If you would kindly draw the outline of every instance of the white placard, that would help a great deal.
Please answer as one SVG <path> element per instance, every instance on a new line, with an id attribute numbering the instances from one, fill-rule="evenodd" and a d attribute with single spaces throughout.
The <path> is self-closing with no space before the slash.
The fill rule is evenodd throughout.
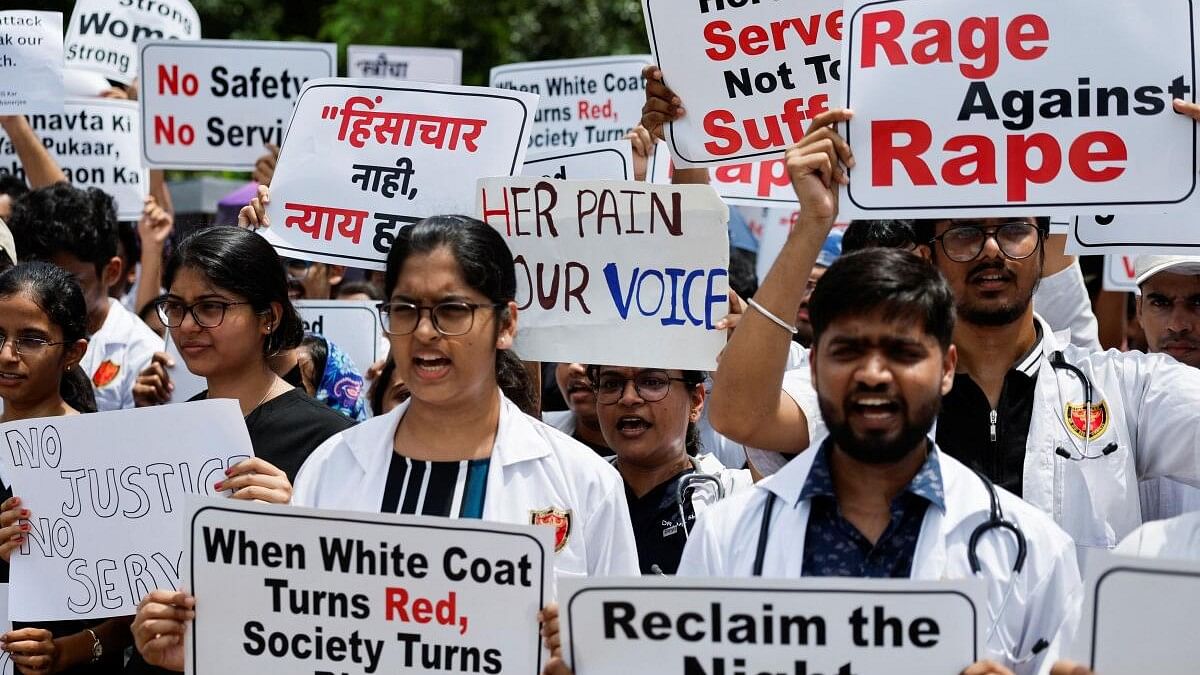
<path id="1" fill-rule="evenodd" d="M 375 301 L 323 300 L 296 300 L 294 304 L 303 321 L 305 331 L 318 333 L 334 343 L 348 355 L 360 373 L 364 374 L 370 366 L 385 355 L 380 352 L 381 344 L 388 344 L 381 341 L 382 329 Z"/>
<path id="2" fill-rule="evenodd" d="M 147 591 L 179 587 L 183 541 L 179 536 L 185 494 L 213 495 L 227 467 L 254 455 L 248 433 L 236 400 L 214 400 L 195 403 L 19 421 L 0 425 L 0 461 L 15 493 L 30 512 L 28 539 L 11 559 L 10 618 L 19 622 L 131 616 Z"/>
<path id="3" fill-rule="evenodd" d="M 170 335 L 168 330 L 164 350 L 176 365 L 167 368 L 168 375 L 174 388 L 170 393 L 170 401 L 182 403 L 188 401 L 208 388 L 207 379 L 198 375 L 193 374 L 188 368 L 174 340 Z"/>
<path id="4" fill-rule="evenodd" d="M 1097 675 L 1142 675 L 1151 671 L 1157 675 L 1194 675 L 1200 660 L 1200 641 L 1196 640 L 1196 607 L 1200 606 L 1200 564 L 1194 562 L 1157 560 L 1117 556 L 1106 553 L 1089 561 L 1086 584 L 1087 596 L 1077 644 L 1078 658 L 1089 665 Z"/>
<path id="5" fill-rule="evenodd" d="M 141 78 L 140 101 L 142 116 L 143 156 L 149 168 L 239 170 L 250 171 L 268 143 L 280 146 L 295 102 L 305 83 L 311 79 L 326 78 L 337 75 L 336 44 L 318 43 L 205 40 L 190 42 L 165 40 L 143 42 L 140 46 Z"/>
<path id="6" fill-rule="evenodd" d="M 310 81 L 300 95 L 274 174 L 268 215 L 272 225 L 263 235 L 286 257 L 381 270 L 386 267 L 386 256 L 399 229 L 426 216 L 471 212 L 475 203 L 473 180 L 484 176 L 517 175 L 523 165 L 527 137 L 537 102 L 535 95 L 494 89 L 420 83 L 388 84 L 375 80 L 334 78 Z"/>
<path id="7" fill-rule="evenodd" d="M 137 43 L 145 40 L 163 38 L 198 40 L 202 36 L 199 15 L 187 0 L 76 0 L 65 40 L 65 62 L 68 67 L 97 72 L 109 79 L 128 84 L 139 74 Z"/>
<path id="8" fill-rule="evenodd" d="M 843 131 L 857 162 L 840 202 L 842 216 L 853 218 L 926 218 L 1001 214 L 1066 215 L 1107 210 L 1165 212 L 1195 194 L 1197 174 L 1195 122 L 1172 111 L 1172 97 L 1196 101 L 1194 35 L 1197 25 L 1189 0 L 1148 3 L 1138 0 L 1017 0 L 1000 4 L 986 0 L 853 0 L 848 3 L 843 60 L 845 100 L 855 114 Z M 1145 52 L 1146 57 L 1130 61 L 1128 54 Z"/>
<path id="9" fill-rule="evenodd" d="M 542 653 L 536 614 L 550 599 L 554 532 L 548 528 L 435 517 L 415 517 L 331 511 L 194 499 L 187 523 L 188 556 L 185 564 L 198 609 L 186 642 L 187 674 L 218 675 L 237 673 L 541 673 Z"/>
<path id="10" fill-rule="evenodd" d="M 1123 253 L 1135 255 L 1173 254 L 1190 255 L 1200 254 L 1200 228 L 1192 214 L 1182 213 L 1174 214 L 1141 216 L 1128 214 L 1079 216 L 1075 218 L 1067 240 L 1066 253 L 1085 255 Z"/>
<path id="11" fill-rule="evenodd" d="M 709 172 L 710 184 L 728 205 L 773 208 L 796 208 L 798 203 L 796 194 L 786 170 L 786 164 L 782 158 L 723 165 L 711 168 Z M 647 179 L 656 183 L 667 184 L 671 183 L 674 166 L 665 142 L 659 142 L 650 160 Z"/>
<path id="12" fill-rule="evenodd" d="M 149 186 L 148 172 L 142 167 L 139 135 L 141 130 L 137 103 L 123 100 L 71 98 L 66 100 L 62 113 L 28 116 L 31 127 L 74 186 L 80 188 L 96 187 L 111 195 L 115 199 L 119 219 L 136 220 L 140 218 Z M 10 139 L 0 133 L 0 173 L 11 173 L 25 179 L 25 173 Z"/>
<path id="13" fill-rule="evenodd" d="M 358 45 L 349 45 L 347 49 L 347 73 L 349 77 L 415 81 L 457 85 L 461 83 L 462 53 L 460 49 Z"/>
<path id="14" fill-rule="evenodd" d="M 529 150 L 539 152 L 567 149 L 620 140 L 639 122 L 645 101 L 644 82 L 641 77 L 641 69 L 652 61 L 650 57 L 642 55 L 573 59 L 509 64 L 492 68 L 490 76 L 491 87 L 528 92 L 539 95 L 540 99 L 529 140 Z"/>
<path id="15" fill-rule="evenodd" d="M 634 180 L 632 149 L 631 142 L 623 140 L 566 151 L 556 151 L 541 153 L 528 153 L 521 174 L 526 177 L 543 177 L 564 180 Z"/>
<path id="16" fill-rule="evenodd" d="M 65 97 L 63 67 L 63 13 L 25 10 L 0 11 L 0 115 L 62 112 Z"/>
<path id="17" fill-rule="evenodd" d="M 517 301 L 520 314 L 516 351 L 525 360 L 704 370 L 715 370 L 716 358 L 727 336 L 713 327 L 728 311 L 728 209 L 712 189 L 702 185 L 659 186 L 642 182 L 593 182 L 524 178 L 480 180 L 476 215 L 504 235 L 516 261 Z"/>
<path id="18" fill-rule="evenodd" d="M 709 166 L 774 158 L 801 138 L 812 117 L 834 106 L 839 98 L 839 57 L 842 34 L 842 3 L 838 0 L 808 0 L 804 2 L 751 2 L 718 0 L 684 3 L 673 0 L 641 0 L 652 50 L 666 83 L 682 101 L 686 115 L 666 125 L 666 137 L 673 157 L 680 166 Z"/>
<path id="19" fill-rule="evenodd" d="M 645 672 L 645 664 L 654 663 L 654 673 L 681 675 L 696 673 L 783 673 L 837 675 L 919 675 L 958 673 L 981 658 L 987 617 L 983 581 L 975 579 L 933 582 L 903 580 L 806 578 L 801 580 L 648 578 L 635 579 L 563 579 L 558 586 L 563 650 L 576 675 L 622 675 Z"/>
<path id="20" fill-rule="evenodd" d="M 1136 292 L 1138 287 L 1135 282 L 1134 263 L 1134 256 L 1115 254 L 1104 255 L 1104 267 L 1105 271 L 1102 286 L 1103 290 L 1117 292 Z"/>
<path id="21" fill-rule="evenodd" d="M 12 623 L 8 618 L 8 601 L 9 585 L 6 583 L 0 585 L 0 635 L 11 630 L 12 630 Z M 6 650 L 0 653 L 0 675 L 12 675 L 14 668 L 11 660 L 11 656 Z"/>

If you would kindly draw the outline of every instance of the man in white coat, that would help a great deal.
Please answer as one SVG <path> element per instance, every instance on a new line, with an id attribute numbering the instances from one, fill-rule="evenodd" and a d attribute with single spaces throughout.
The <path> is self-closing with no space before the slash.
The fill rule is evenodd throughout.
<path id="1" fill-rule="evenodd" d="M 951 343 L 954 326 L 954 296 L 938 271 L 908 252 L 874 248 L 848 255 L 832 265 L 814 291 L 809 310 L 815 333 L 810 369 L 830 436 L 752 489 L 720 502 L 700 516 L 685 549 L 678 574 L 685 576 L 798 578 L 804 576 L 896 577 L 931 580 L 980 576 L 987 582 L 987 661 L 974 664 L 964 673 L 1034 673 L 1057 654 L 1060 635 L 1069 635 L 1077 620 L 1082 588 L 1072 540 L 1045 515 L 940 451 L 929 435 L 943 397 L 953 384 L 958 355 Z M 994 526 L 1001 517 L 1013 528 Z"/>

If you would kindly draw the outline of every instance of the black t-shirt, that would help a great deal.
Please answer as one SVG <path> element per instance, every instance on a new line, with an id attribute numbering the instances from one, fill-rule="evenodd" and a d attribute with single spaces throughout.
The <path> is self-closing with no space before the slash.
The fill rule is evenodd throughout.
<path id="1" fill-rule="evenodd" d="M 684 502 L 682 515 L 677 497 L 679 482 L 686 476 L 695 472 L 689 468 L 657 486 L 640 498 L 635 495 L 626 483 L 625 490 L 642 574 L 676 574 L 687 538 L 684 528 L 684 517 L 690 530 L 696 516 L 689 498 Z"/>

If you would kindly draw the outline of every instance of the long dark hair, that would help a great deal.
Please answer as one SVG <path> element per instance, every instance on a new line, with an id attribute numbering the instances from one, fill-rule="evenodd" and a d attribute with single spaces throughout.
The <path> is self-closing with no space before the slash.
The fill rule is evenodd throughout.
<path id="1" fill-rule="evenodd" d="M 194 233 L 183 240 L 170 258 L 165 268 L 163 278 L 165 287 L 169 290 L 180 270 L 185 267 L 193 268 L 203 273 L 215 286 L 245 298 L 257 314 L 269 312 L 273 303 L 279 303 L 282 309 L 281 319 L 263 342 L 263 354 L 268 357 L 281 351 L 298 347 L 304 337 L 302 321 L 289 298 L 286 273 L 274 248 L 257 234 L 233 226 L 214 226 Z"/>
<path id="2" fill-rule="evenodd" d="M 429 254 L 440 248 L 447 248 L 454 257 L 467 284 L 494 303 L 507 304 L 515 299 L 516 285 L 513 256 L 502 236 L 491 227 L 476 219 L 458 215 L 446 215 L 426 218 L 400 231 L 388 256 L 385 277 L 385 298 L 391 296 L 405 262 L 413 255 Z M 496 350 L 495 371 L 497 382 L 504 394 L 526 413 L 535 416 L 539 414 L 538 398 L 529 374 L 516 354 L 511 350 Z M 497 326 L 510 317 L 508 307 L 496 308 Z"/>
<path id="3" fill-rule="evenodd" d="M 73 275 L 52 264 L 43 262 L 28 262 L 11 268 L 0 274 L 0 298 L 8 298 L 21 293 L 28 295 L 54 325 L 58 326 L 62 333 L 62 339 L 69 347 L 81 339 L 87 339 L 87 306 L 80 288 Z M 96 412 L 96 405 L 94 393 L 90 380 L 81 367 L 73 367 L 60 377 L 59 392 L 65 403 L 81 413 Z"/>
<path id="4" fill-rule="evenodd" d="M 698 425 L 689 419 L 685 439 L 685 449 L 688 456 L 695 457 L 703 451 Z M 682 378 L 689 395 L 699 385 L 704 385 L 707 379 L 707 372 L 696 370 L 681 370 Z M 602 366 L 593 364 L 587 366 L 587 376 L 594 389 L 599 386 L 599 373 Z"/>

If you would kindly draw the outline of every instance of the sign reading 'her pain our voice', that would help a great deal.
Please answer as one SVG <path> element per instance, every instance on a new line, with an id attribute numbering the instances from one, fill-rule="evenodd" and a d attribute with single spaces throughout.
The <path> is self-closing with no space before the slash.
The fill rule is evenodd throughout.
<path id="1" fill-rule="evenodd" d="M 331 78 L 310 81 L 300 93 L 274 175 L 268 215 L 272 226 L 263 234 L 284 256 L 382 270 L 398 229 L 427 216 L 450 213 L 470 213 L 475 203 L 473 180 L 487 176 L 511 176 L 520 172 L 538 96 L 515 91 L 423 83 L 382 83 L 378 80 Z"/>
<path id="2" fill-rule="evenodd" d="M 198 499 L 191 503 L 186 534 L 189 546 L 185 564 L 192 592 L 200 599 L 187 644 L 187 672 L 196 675 L 251 673 L 381 674 L 386 673 L 540 673 L 542 653 L 537 613 L 549 600 L 554 534 L 550 528 L 439 518 L 353 513 Z"/>
<path id="3" fill-rule="evenodd" d="M 204 40 L 192 42 L 168 40 L 141 44 L 141 95 L 143 154 L 148 168 L 251 170 L 266 143 L 282 145 L 286 121 L 291 117 L 293 105 L 307 80 L 336 76 L 336 45 L 288 42 Z"/>
<path id="4" fill-rule="evenodd" d="M 990 2 L 982 0 L 857 0 L 847 4 L 848 19 L 843 57 L 847 106 L 856 112 L 844 131 L 857 161 L 842 206 L 843 217 L 943 217 L 1010 212 L 1071 216 L 1103 205 L 1114 210 L 1166 211 L 1194 195 L 1197 176 L 1195 123 L 1172 111 L 1172 98 L 1195 101 L 1195 17 L 1190 1 L 1087 0 Z"/>
<path id="5" fill-rule="evenodd" d="M 516 349 L 523 358 L 536 361 L 573 362 L 704 370 L 715 369 L 716 358 L 727 337 L 713 326 L 727 311 L 728 275 L 728 209 L 710 187 L 695 185 L 660 186 L 639 182 L 597 182 L 499 178 L 479 180 L 477 214 L 505 237 L 515 259 L 520 327 Z"/>
<path id="6" fill-rule="evenodd" d="M 211 495 L 228 467 L 254 455 L 237 402 L 225 399 L 185 404 L 14 422 L 0 426 L 0 457 L 8 483 L 30 513 L 26 541 L 11 560 L 10 618 L 23 622 L 125 616 L 134 614 L 141 599 L 151 590 L 178 588 L 183 542 L 179 536 L 184 497 L 189 494 Z"/>

